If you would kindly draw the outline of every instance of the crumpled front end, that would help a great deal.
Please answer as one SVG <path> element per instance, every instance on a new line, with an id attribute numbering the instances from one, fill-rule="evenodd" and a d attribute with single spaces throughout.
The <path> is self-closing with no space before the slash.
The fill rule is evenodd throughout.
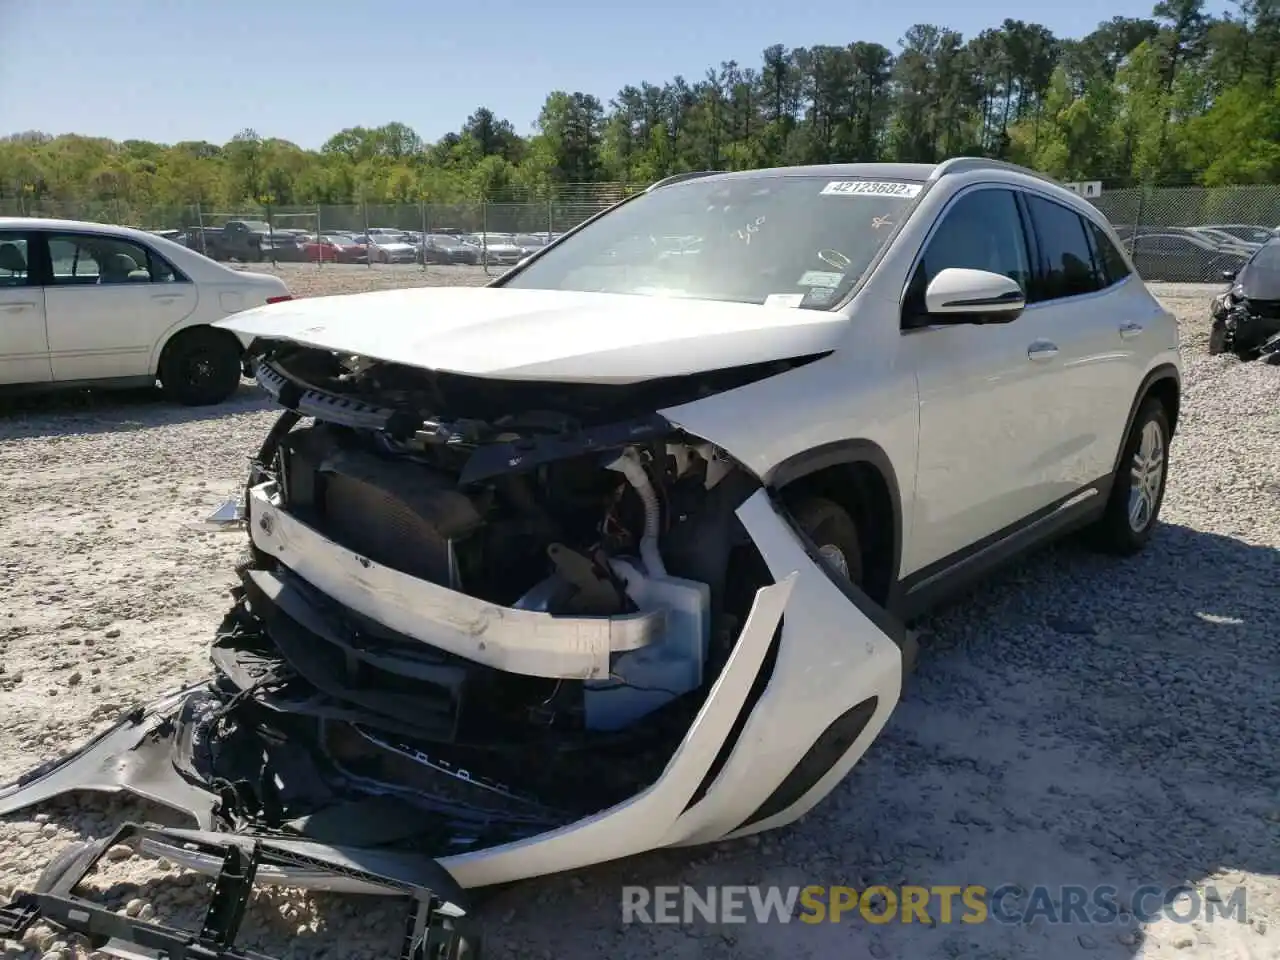
<path id="1" fill-rule="evenodd" d="M 882 729 L 901 692 L 904 640 L 900 626 L 827 566 L 772 492 L 728 453 L 656 416 L 652 385 L 605 390 L 473 382 L 284 348 L 259 357 L 258 379 L 287 409 L 256 458 L 239 512 L 252 545 L 233 604 L 212 645 L 210 680 L 135 711 L 79 752 L 0 789 L 0 813 L 10 813 L 70 791 L 129 792 L 187 813 L 201 831 L 436 861 L 464 889 L 581 867 L 665 846 L 699 843 L 766 829 L 795 820 L 834 788 Z M 772 373 L 732 371 L 729 381 L 661 384 L 667 395 L 693 395 Z M 265 872 L 267 882 L 332 883 L 287 862 Z M 217 857 L 186 855 L 178 844 L 167 858 L 212 873 Z"/>
<path id="2" fill-rule="evenodd" d="M 1210 354 L 1233 353 L 1244 361 L 1269 357 L 1280 351 L 1280 299 L 1262 299 L 1244 296 L 1237 288 L 1215 297 L 1211 304 L 1211 330 L 1209 348 Z"/>

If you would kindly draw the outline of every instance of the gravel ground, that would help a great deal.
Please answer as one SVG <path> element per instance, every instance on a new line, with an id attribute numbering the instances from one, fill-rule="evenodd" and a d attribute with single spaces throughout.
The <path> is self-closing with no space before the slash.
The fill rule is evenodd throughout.
<path id="1" fill-rule="evenodd" d="M 917 675 L 880 741 L 830 799 L 792 829 L 713 848 L 666 852 L 506 889 L 482 906 L 491 955 L 556 958 L 913 958 L 1280 958 L 1280 662 L 1274 625 L 1280 570 L 1280 369 L 1207 355 L 1207 287 L 1155 288 L 1182 320 L 1186 377 L 1184 406 L 1161 528 L 1147 553 L 1126 562 L 1105 561 L 1067 544 L 1022 564 L 932 621 Z M 0 628 L 0 780 L 83 740 L 122 707 L 204 673 L 210 632 L 224 610 L 239 535 L 208 532 L 196 523 L 242 481 L 245 460 L 274 416 L 249 384 L 232 401 L 211 411 L 172 408 L 149 394 L 73 396 L 23 401 L 0 409 L 0 470 L 3 474 Z M 1086 924 L 870 925 L 860 920 L 838 924 L 621 926 L 619 887 L 623 885 L 1003 884 L 1112 886 L 1124 897 L 1142 884 L 1245 887 L 1249 921 Z M 341 946 L 327 956 L 376 957 L 388 915 L 366 903 L 285 892 L 258 900 L 251 929 L 256 948 L 301 957 L 316 930 Z M 31 882 L 55 851 L 80 835 L 102 836 L 119 818 L 150 815 L 132 803 L 64 805 L 0 824 L 0 893 Z M 484 281 L 479 269 L 280 267 L 299 296 L 410 285 Z M 106 889 L 123 910 L 194 918 L 192 878 L 155 883 L 156 862 L 124 858 Z M 9 953 L 56 960 L 85 953 L 41 929 Z"/>

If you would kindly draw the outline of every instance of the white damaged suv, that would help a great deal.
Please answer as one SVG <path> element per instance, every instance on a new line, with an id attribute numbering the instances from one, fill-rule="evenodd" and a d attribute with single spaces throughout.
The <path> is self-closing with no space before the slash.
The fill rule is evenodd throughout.
<path id="1" fill-rule="evenodd" d="M 367 851 L 439 861 L 435 884 L 490 885 L 637 853 L 755 833 L 796 820 L 836 786 L 881 730 L 900 696 L 911 620 L 1006 559 L 1075 529 L 1119 554 L 1143 548 L 1157 524 L 1181 392 L 1176 322 L 1147 289 L 1096 209 L 1030 171 L 976 158 L 938 164 L 822 166 L 676 177 L 621 203 L 536 253 L 486 288 L 411 289 L 286 302 L 241 313 L 219 324 L 250 340 L 258 381 L 285 410 L 255 458 L 242 507 L 252 545 L 237 600 L 213 647 L 214 678 L 131 715 L 108 737 L 0 792 L 0 814 L 74 788 L 131 790 L 188 812 L 208 844 L 231 832 L 307 854 L 306 867 L 278 868 L 279 882 L 308 883 L 329 863 L 328 889 L 363 889 L 348 871 L 354 849 L 403 887 L 429 875 Z M 216 873 L 224 859 L 192 855 L 175 840 L 165 856 Z"/>

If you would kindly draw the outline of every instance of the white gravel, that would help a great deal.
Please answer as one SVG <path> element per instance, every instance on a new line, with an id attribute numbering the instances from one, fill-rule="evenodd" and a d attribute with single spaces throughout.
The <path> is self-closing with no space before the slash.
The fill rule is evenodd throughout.
<path id="1" fill-rule="evenodd" d="M 483 906 L 488 956 L 583 958 L 978 958 L 1174 957 L 1207 960 L 1280 958 L 1280 590 L 1280 368 L 1206 355 L 1208 287 L 1157 288 L 1182 320 L 1187 381 L 1162 529 L 1142 557 L 1118 563 L 1065 545 L 1020 565 L 933 621 L 916 678 L 882 738 L 834 795 L 793 829 L 714 848 L 667 852 L 509 888 Z M 245 462 L 275 415 L 248 384 L 230 404 L 211 410 L 176 409 L 150 396 L 48 397 L 0 407 L 0 781 L 81 742 L 121 707 L 204 673 L 210 633 L 224 611 L 240 535 L 204 531 L 197 522 L 243 480 Z M 1143 884 L 1245 886 L 1250 923 L 1066 925 L 911 925 L 621 926 L 620 885 L 1005 884 L 1115 886 L 1123 893 Z M 381 956 L 388 916 L 359 901 L 286 894 L 261 899 L 252 931 L 257 948 L 300 957 L 318 929 L 340 958 Z M 53 853 L 78 835 L 102 836 L 114 821 L 148 814 L 131 803 L 85 803 L 0 823 L 0 894 L 31 882 Z M 124 859 L 112 892 L 121 909 L 175 916 L 192 904 L 192 881 L 153 882 L 157 863 Z M 57 959 L 85 955 L 83 949 L 40 930 L 5 954 Z M 403 281 L 450 282 L 447 269 Z M 305 292 L 322 292 L 309 274 Z"/>

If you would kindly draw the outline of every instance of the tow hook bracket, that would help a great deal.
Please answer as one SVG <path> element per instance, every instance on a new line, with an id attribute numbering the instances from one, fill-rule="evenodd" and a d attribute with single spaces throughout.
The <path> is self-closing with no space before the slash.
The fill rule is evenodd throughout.
<path id="1" fill-rule="evenodd" d="M 243 837 L 223 842 L 193 841 L 189 833 L 127 822 L 109 839 L 82 845 L 60 872 L 42 878 L 35 892 L 22 892 L 0 910 L 0 940 L 20 940 L 35 923 L 44 922 L 87 938 L 91 947 L 111 957 L 163 957 L 169 960 L 272 960 L 265 954 L 237 949 L 235 942 L 246 913 L 259 866 L 326 868 L 349 878 L 397 889 L 408 908 L 398 960 L 471 960 L 479 957 L 478 941 L 465 936 L 453 921 L 447 904 L 429 890 L 392 878 L 346 865 L 331 864 Z M 142 845 L 148 840 L 163 845 L 183 847 L 222 859 L 202 927 L 197 933 L 119 914 L 73 892 L 108 850 L 117 844 Z"/>

